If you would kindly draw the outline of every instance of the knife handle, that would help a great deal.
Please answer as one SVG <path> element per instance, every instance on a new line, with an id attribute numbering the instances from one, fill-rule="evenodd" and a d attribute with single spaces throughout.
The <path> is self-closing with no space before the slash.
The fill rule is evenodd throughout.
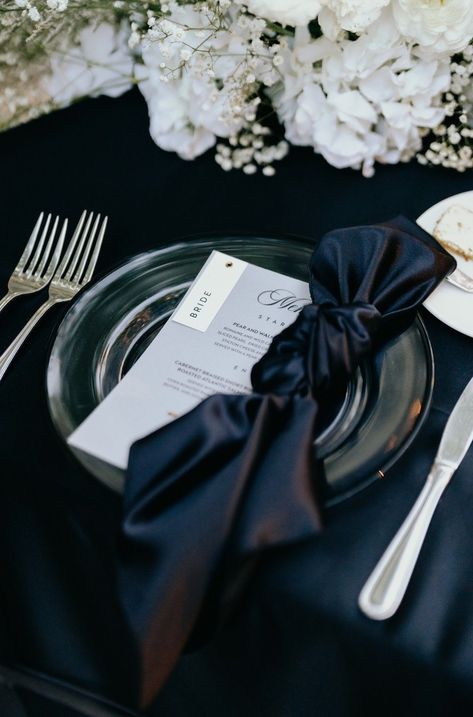
<path id="1" fill-rule="evenodd" d="M 440 498 L 455 470 L 452 466 L 440 463 L 434 463 L 424 486 L 410 512 L 368 579 L 359 596 L 359 607 L 369 617 L 375 620 L 383 620 L 392 616 L 398 608 L 403 598 L 419 554 L 428 528 Z"/>

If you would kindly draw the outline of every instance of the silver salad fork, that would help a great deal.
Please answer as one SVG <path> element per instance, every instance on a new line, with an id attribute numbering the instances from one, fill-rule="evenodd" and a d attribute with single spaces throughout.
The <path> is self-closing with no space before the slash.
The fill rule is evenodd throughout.
<path id="1" fill-rule="evenodd" d="M 97 236 L 101 215 L 97 215 L 94 222 L 94 214 L 84 210 L 66 251 L 51 280 L 48 299 L 40 306 L 17 336 L 0 357 L 0 381 L 14 357 L 33 328 L 47 311 L 56 304 L 70 300 L 91 280 L 98 258 L 108 220 L 106 216 L 102 221 Z"/>
<path id="2" fill-rule="evenodd" d="M 59 238 L 54 246 L 54 240 L 59 221 L 59 216 L 56 217 L 48 237 L 52 215 L 48 214 L 42 230 L 41 235 L 38 239 L 44 214 L 42 211 L 23 252 L 8 282 L 8 292 L 0 301 L 0 311 L 13 299 L 18 296 L 39 291 L 49 283 L 58 264 L 63 246 L 65 234 L 67 229 L 67 218 L 63 223 Z"/>

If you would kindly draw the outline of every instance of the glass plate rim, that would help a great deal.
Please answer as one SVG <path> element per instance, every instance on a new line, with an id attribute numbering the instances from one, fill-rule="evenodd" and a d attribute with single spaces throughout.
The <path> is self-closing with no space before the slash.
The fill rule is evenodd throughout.
<path id="1" fill-rule="evenodd" d="M 308 249 L 314 250 L 319 240 L 300 234 L 288 233 L 239 231 L 225 232 L 217 231 L 200 232 L 177 237 L 159 245 L 159 247 L 128 255 L 97 276 L 94 282 L 85 287 L 77 296 L 62 318 L 56 332 L 51 338 L 48 349 L 47 367 L 45 373 L 46 395 L 49 414 L 56 434 L 69 455 L 74 457 L 83 469 L 90 472 L 77 457 L 67 444 L 67 436 L 58 423 L 57 412 L 53 404 L 50 388 L 51 367 L 54 348 L 62 325 L 68 319 L 73 308 L 83 296 L 92 291 L 97 284 L 107 279 L 113 281 L 114 275 L 133 263 L 137 264 L 151 256 L 164 255 L 183 248 L 190 242 L 197 243 L 207 239 L 227 241 L 233 239 L 262 238 L 276 244 L 281 240 L 294 241 Z M 432 402 L 435 379 L 435 359 L 429 335 L 421 313 L 417 311 L 414 320 L 421 338 L 426 360 L 426 380 L 421 411 L 414 426 L 390 457 L 381 466 L 375 474 L 369 474 L 354 487 L 324 501 L 325 507 L 329 508 L 349 499 L 380 479 L 384 479 L 387 472 L 397 463 L 412 444 L 428 417 Z M 123 492 L 121 488 L 117 488 L 105 482 L 106 487 L 119 494 Z M 92 473 L 95 479 L 97 474 Z"/>

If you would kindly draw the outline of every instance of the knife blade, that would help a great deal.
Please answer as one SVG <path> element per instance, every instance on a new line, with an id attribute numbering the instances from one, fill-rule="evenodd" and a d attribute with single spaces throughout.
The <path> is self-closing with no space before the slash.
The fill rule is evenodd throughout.
<path id="1" fill-rule="evenodd" d="M 451 283 L 451 284 L 460 289 L 469 293 L 473 293 L 473 278 L 469 276 L 461 270 L 457 268 L 450 275 L 446 277 L 447 282 Z"/>
<path id="2" fill-rule="evenodd" d="M 392 616 L 397 610 L 404 596 L 431 521 L 439 501 L 451 478 L 465 456 L 473 440 L 473 377 L 463 391 L 449 417 L 442 435 L 437 454 L 424 486 L 415 503 L 405 520 L 366 582 L 360 594 L 358 603 L 361 610 L 369 617 L 376 620 L 383 620 Z"/>
<path id="3" fill-rule="evenodd" d="M 460 464 L 467 452 L 473 440 L 473 377 L 463 391 L 456 403 L 449 417 L 443 432 L 439 447 L 434 463 L 443 463 L 450 466 L 455 470 Z"/>

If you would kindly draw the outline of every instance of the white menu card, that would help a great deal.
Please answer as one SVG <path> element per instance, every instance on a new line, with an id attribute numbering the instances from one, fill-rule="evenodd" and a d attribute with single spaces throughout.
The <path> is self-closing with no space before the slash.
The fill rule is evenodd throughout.
<path id="1" fill-rule="evenodd" d="M 122 380 L 105 399 L 68 438 L 69 444 L 122 469 L 127 467 L 129 450 L 133 442 L 189 411 L 205 398 L 216 393 L 249 393 L 251 389 L 250 375 L 252 367 L 266 352 L 274 336 L 294 321 L 304 306 L 311 302 L 308 283 L 259 267 L 214 250 L 179 305 L 158 335 Z"/>

